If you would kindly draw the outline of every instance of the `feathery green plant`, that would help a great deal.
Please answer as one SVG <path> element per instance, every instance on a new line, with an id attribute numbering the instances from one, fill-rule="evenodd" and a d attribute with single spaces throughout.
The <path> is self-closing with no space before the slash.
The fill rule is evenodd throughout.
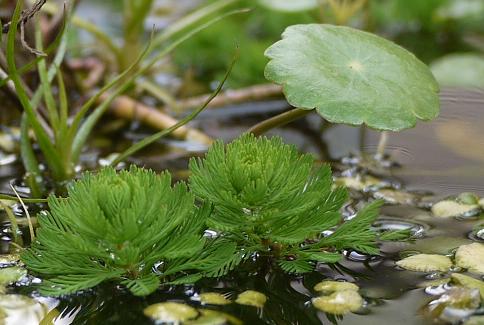
<path id="1" fill-rule="evenodd" d="M 153 171 L 133 167 L 117 174 L 113 168 L 105 168 L 96 174 L 86 173 L 81 180 L 74 182 L 68 190 L 68 198 L 49 197 L 50 212 L 41 213 L 39 217 L 40 228 L 31 247 L 22 254 L 22 258 L 28 269 L 46 277 L 39 290 L 42 294 L 55 296 L 72 293 L 95 286 L 106 280 L 115 280 L 126 286 L 135 295 L 148 295 L 160 286 L 160 279 L 166 283 L 191 283 L 203 276 L 218 276 L 224 274 L 226 261 L 234 255 L 235 244 L 217 240 L 207 241 L 204 236 L 205 222 L 211 212 L 211 205 L 204 205 L 199 208 L 194 205 L 194 196 L 187 191 L 187 187 L 183 182 L 171 187 L 171 176 L 167 172 L 157 175 Z"/>
<path id="2" fill-rule="evenodd" d="M 220 233 L 221 237 L 236 242 L 240 251 L 246 257 L 256 253 L 274 257 L 283 270 L 293 273 L 303 273 L 313 270 L 315 262 L 334 263 L 340 261 L 342 249 L 353 249 L 364 253 L 377 254 L 376 233 L 369 228 L 377 216 L 381 201 L 376 201 L 363 209 L 351 220 L 344 222 L 339 211 L 347 199 L 347 191 L 340 187 L 334 189 L 330 167 L 326 165 L 313 171 L 314 158 L 308 154 L 300 155 L 294 146 L 284 144 L 280 138 L 257 138 L 251 134 L 245 134 L 225 147 L 222 142 L 216 142 L 211 148 L 204 159 L 191 159 L 190 164 L 191 173 L 190 187 L 197 197 L 214 204 L 214 211 L 207 221 L 208 227 Z M 244 258 L 240 258 L 234 263 L 240 263 Z"/>

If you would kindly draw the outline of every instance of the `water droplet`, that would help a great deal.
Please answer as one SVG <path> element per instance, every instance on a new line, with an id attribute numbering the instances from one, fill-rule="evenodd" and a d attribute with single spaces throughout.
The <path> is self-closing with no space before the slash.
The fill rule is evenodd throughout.
<path id="1" fill-rule="evenodd" d="M 425 288 L 425 290 L 424 290 L 426 294 L 434 296 L 439 296 L 443 294 L 448 291 L 449 288 L 447 284 L 441 284 L 443 285 L 434 286 L 430 286 Z"/>
<path id="2" fill-rule="evenodd" d="M 483 229 L 475 230 L 469 233 L 468 236 L 469 239 L 479 242 L 484 242 L 484 227 Z"/>

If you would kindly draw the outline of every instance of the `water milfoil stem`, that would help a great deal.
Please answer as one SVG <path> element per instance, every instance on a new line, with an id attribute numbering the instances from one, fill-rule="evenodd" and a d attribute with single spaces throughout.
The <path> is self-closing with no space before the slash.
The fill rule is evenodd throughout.
<path id="1" fill-rule="evenodd" d="M 290 110 L 275 116 L 271 118 L 261 122 L 254 126 L 248 131 L 256 136 L 259 136 L 277 127 L 283 126 L 302 117 L 307 115 L 313 111 L 313 109 L 306 109 L 297 108 Z"/>

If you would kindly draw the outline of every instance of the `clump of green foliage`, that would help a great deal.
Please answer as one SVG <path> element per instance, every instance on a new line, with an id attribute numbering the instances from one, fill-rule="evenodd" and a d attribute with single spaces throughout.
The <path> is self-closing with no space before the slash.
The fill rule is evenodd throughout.
<path id="1" fill-rule="evenodd" d="M 115 280 L 126 286 L 135 295 L 147 295 L 158 288 L 161 280 L 172 283 L 191 283 L 204 276 L 219 276 L 225 272 L 224 262 L 234 254 L 235 245 L 217 240 L 208 242 L 204 236 L 205 222 L 211 212 L 211 206 L 205 205 L 199 208 L 194 205 L 194 197 L 183 182 L 171 187 L 171 176 L 166 172 L 159 175 L 147 170 L 133 167 L 118 174 L 111 168 L 106 168 L 95 174 L 87 173 L 82 179 L 70 185 L 68 198 L 58 198 L 51 196 L 48 200 L 50 211 L 39 215 L 40 228 L 31 247 L 22 254 L 22 259 L 29 269 L 46 277 L 39 290 L 43 294 L 55 296 L 72 293 L 95 286 L 106 280 Z"/>
<path id="2" fill-rule="evenodd" d="M 330 168 L 326 165 L 313 171 L 314 158 L 308 154 L 300 155 L 294 146 L 284 144 L 280 138 L 257 138 L 250 134 L 246 134 L 226 146 L 221 142 L 216 142 L 211 148 L 204 159 L 192 159 L 190 163 L 191 174 L 190 181 L 190 188 L 198 197 L 214 204 L 214 210 L 207 222 L 209 228 L 219 232 L 220 236 L 237 244 L 239 252 L 244 252 L 248 256 L 256 254 L 267 255 L 274 258 L 282 269 L 287 272 L 302 273 L 312 271 L 316 262 L 335 263 L 341 259 L 341 250 L 350 249 L 371 254 L 377 254 L 376 233 L 369 228 L 377 216 L 381 201 L 376 201 L 362 210 L 351 220 L 344 222 L 340 209 L 347 200 L 347 190 L 341 187 L 334 188 Z"/>

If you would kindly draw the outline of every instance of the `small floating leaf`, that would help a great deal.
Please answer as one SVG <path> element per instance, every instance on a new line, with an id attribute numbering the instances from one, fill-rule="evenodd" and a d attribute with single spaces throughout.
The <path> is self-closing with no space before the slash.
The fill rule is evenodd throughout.
<path id="1" fill-rule="evenodd" d="M 13 267 L 0 268 L 0 286 L 4 286 L 9 285 L 21 280 L 27 273 L 26 269 L 19 267 L 15 266 Z"/>
<path id="2" fill-rule="evenodd" d="M 354 312 L 360 309 L 363 303 L 363 298 L 356 291 L 352 290 L 345 290 L 341 291 L 335 292 L 332 295 L 319 297 L 312 299 L 312 304 L 318 309 L 328 313 L 340 315 L 345 314 L 349 312 Z"/>
<path id="3" fill-rule="evenodd" d="M 208 293 L 204 293 L 200 294 L 200 301 L 202 304 L 223 305 L 229 304 L 232 302 L 223 295 L 219 293 L 213 292 L 206 292 Z"/>
<path id="4" fill-rule="evenodd" d="M 11 266 L 20 264 L 20 255 L 16 254 L 9 254 L 7 255 L 0 255 L 0 267 Z"/>
<path id="5" fill-rule="evenodd" d="M 198 309 L 202 316 L 201 316 L 195 320 L 192 320 L 185 323 L 188 325 L 211 325 L 224 324 L 241 325 L 244 323 L 239 319 L 229 314 L 213 310 L 207 309 Z"/>
<path id="6" fill-rule="evenodd" d="M 472 216 L 478 214 L 480 211 L 480 207 L 476 204 L 463 204 L 455 201 L 449 200 L 445 200 L 432 205 L 432 213 L 437 217 L 448 218 L 452 217 L 467 216 Z"/>
<path id="7" fill-rule="evenodd" d="M 431 280 L 420 283 L 418 285 L 419 288 L 434 287 L 440 286 L 445 284 L 449 283 L 451 279 L 449 278 L 441 278 L 439 279 Z"/>
<path id="8" fill-rule="evenodd" d="M 393 189 L 382 189 L 374 193 L 374 197 L 377 199 L 382 199 L 386 202 L 391 204 L 410 205 L 414 205 L 418 200 L 417 196 L 411 193 L 401 191 Z"/>
<path id="9" fill-rule="evenodd" d="M 451 260 L 447 257 L 442 255 L 428 254 L 418 254 L 403 259 L 395 263 L 399 266 L 407 270 L 421 272 L 426 272 L 439 271 L 444 272 L 448 271 L 452 264 Z"/>
<path id="10" fill-rule="evenodd" d="M 479 243 L 473 243 L 468 245 L 463 245 L 458 248 L 455 255 L 455 261 L 457 266 L 462 267 L 468 269 L 468 271 L 477 273 L 484 274 L 484 245 Z"/>
<path id="11" fill-rule="evenodd" d="M 314 286 L 314 290 L 316 291 L 331 292 L 336 292 L 345 290 L 349 290 L 358 291 L 359 287 L 355 284 L 350 282 L 340 281 L 322 281 Z"/>
<path id="12" fill-rule="evenodd" d="M 473 289 L 478 289 L 480 293 L 482 299 L 484 300 L 484 282 L 466 275 L 458 273 L 453 273 L 451 276 L 453 281 L 458 284 L 465 287 Z"/>
<path id="13" fill-rule="evenodd" d="M 4 317 L 0 319 L 0 324 L 39 324 L 48 312 L 48 307 L 29 297 L 15 294 L 10 295 L 0 295 L 0 315 Z"/>
<path id="14" fill-rule="evenodd" d="M 175 323 L 183 322 L 194 318 L 198 316 L 198 311 L 194 308 L 188 305 L 180 303 L 170 302 L 164 302 L 151 305 L 144 309 L 143 313 L 147 316 L 158 322 Z"/>
<path id="15" fill-rule="evenodd" d="M 436 117 L 439 111 L 438 85 L 429 69 L 412 54 L 403 48 L 376 35 L 347 27 L 319 24 L 292 25 L 284 31 L 281 40 L 270 47 L 264 54 L 271 60 L 266 67 L 265 74 L 267 79 L 283 86 L 287 101 L 296 108 L 315 109 L 323 118 L 331 122 L 355 125 L 366 124 L 375 129 L 397 131 L 415 126 L 417 119 L 430 120 Z"/>
<path id="16" fill-rule="evenodd" d="M 385 182 L 372 176 L 368 175 L 357 175 L 353 177 L 339 177 L 335 179 L 335 184 L 340 186 L 344 186 L 358 191 L 366 191 L 372 188 L 380 188 L 386 185 Z"/>
<path id="17" fill-rule="evenodd" d="M 469 192 L 464 192 L 462 193 L 457 196 L 456 201 L 462 204 L 466 204 L 473 205 L 479 204 L 479 198 L 476 194 Z"/>
<path id="18" fill-rule="evenodd" d="M 254 306 L 255 307 L 262 308 L 266 302 L 267 300 L 267 296 L 262 293 L 255 291 L 251 290 L 247 290 L 239 294 L 235 302 L 242 305 Z"/>

